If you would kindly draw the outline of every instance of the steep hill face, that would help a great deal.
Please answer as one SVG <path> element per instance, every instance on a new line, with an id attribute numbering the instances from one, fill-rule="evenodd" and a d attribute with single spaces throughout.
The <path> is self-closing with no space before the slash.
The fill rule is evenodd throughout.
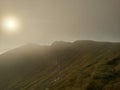
<path id="1" fill-rule="evenodd" d="M 97 42 L 93 41 L 86 41 L 82 40 L 84 41 L 76 41 L 72 43 L 59 41 L 61 42 L 55 42 L 50 46 L 42 46 L 31 44 L 20 47 L 6 53 L 0 56 L 0 71 L 1 69 L 0 76 L 0 90 L 119 90 L 120 86 L 120 43 Z"/>

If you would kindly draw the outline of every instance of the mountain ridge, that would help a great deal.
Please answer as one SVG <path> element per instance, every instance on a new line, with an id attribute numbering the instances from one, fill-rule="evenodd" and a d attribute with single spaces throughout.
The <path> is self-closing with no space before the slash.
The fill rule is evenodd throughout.
<path id="1" fill-rule="evenodd" d="M 3 54 L 5 55 L 0 55 L 0 60 L 5 61 L 5 60 L 10 62 L 13 64 L 6 63 L 8 64 L 4 67 L 0 66 L 1 73 L 0 78 L 1 80 L 0 89 L 5 90 L 57 90 L 118 90 L 120 85 L 119 83 L 120 81 L 120 43 L 101 42 L 86 40 L 78 40 L 73 42 L 69 42 L 59 41 L 55 42 L 51 45 L 46 46 L 42 45 L 42 46 L 30 44 L 13 50 L 6 53 Z M 8 80 L 7 81 L 3 79 L 5 81 L 2 81 L 2 78 L 8 78 Z M 22 61 L 23 62 L 18 62 L 18 61 Z"/>

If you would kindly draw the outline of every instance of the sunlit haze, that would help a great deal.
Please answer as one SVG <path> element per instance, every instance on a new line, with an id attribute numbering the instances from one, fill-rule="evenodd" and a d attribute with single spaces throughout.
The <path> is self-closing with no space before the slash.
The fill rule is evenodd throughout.
<path id="1" fill-rule="evenodd" d="M 50 44 L 55 41 L 65 41 L 86 40 L 107 41 L 117 42 L 120 41 L 120 0 L 0 0 L 0 48 L 0 52 L 1 52 L 7 49 L 7 50 L 26 43 L 27 43 Z"/>
<path id="2" fill-rule="evenodd" d="M 19 27 L 19 23 L 17 19 L 18 18 L 12 17 L 6 17 L 4 18 L 3 19 L 3 23 L 2 21 L 3 25 L 4 26 L 2 26 L 4 31 L 7 33 L 13 33 L 17 31 L 18 31 Z"/>
<path id="3" fill-rule="evenodd" d="M 120 90 L 120 0 L 0 0 L 0 90 Z"/>

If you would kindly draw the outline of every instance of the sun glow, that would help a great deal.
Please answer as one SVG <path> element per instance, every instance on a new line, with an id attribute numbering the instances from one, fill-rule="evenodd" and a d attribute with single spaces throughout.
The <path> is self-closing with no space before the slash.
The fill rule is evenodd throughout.
<path id="1" fill-rule="evenodd" d="M 7 17 L 3 18 L 3 30 L 7 32 L 14 32 L 18 31 L 19 27 L 19 22 L 17 18 L 13 17 Z"/>

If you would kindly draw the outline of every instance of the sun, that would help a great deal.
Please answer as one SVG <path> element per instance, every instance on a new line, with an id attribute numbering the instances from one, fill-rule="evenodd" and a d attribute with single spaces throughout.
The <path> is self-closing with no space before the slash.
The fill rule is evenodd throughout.
<path id="1" fill-rule="evenodd" d="M 19 20 L 17 18 L 13 17 L 7 17 L 3 18 L 3 29 L 8 32 L 14 32 L 18 31 L 19 27 Z"/>

